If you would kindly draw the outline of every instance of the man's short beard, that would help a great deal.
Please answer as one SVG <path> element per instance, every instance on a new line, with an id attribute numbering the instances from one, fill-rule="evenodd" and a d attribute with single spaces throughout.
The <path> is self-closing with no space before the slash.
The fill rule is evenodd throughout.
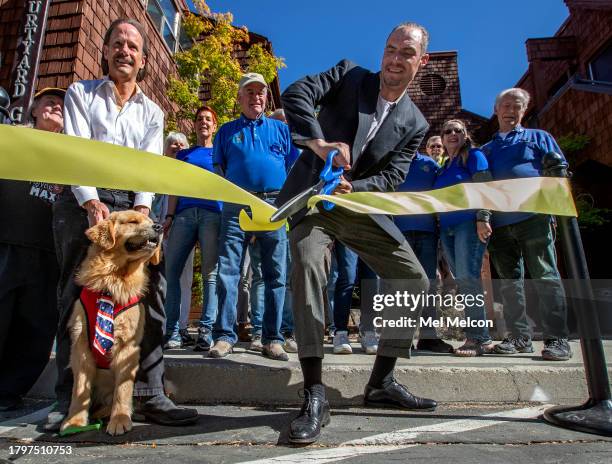
<path id="1" fill-rule="evenodd" d="M 383 75 L 383 82 L 385 86 L 392 88 L 394 88 L 402 86 L 402 80 L 400 79 L 393 79 Z"/>

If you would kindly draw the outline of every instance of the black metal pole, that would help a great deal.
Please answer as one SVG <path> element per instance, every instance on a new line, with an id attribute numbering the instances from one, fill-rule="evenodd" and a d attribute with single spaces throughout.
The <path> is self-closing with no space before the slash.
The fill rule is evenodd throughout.
<path id="1" fill-rule="evenodd" d="M 548 422 L 562 427 L 590 433 L 612 436 L 612 400 L 609 379 L 599 324 L 599 319 L 593 293 L 577 220 L 573 217 L 561 216 L 557 218 L 564 259 L 569 279 L 569 293 L 575 305 L 574 311 L 578 326 L 586 378 L 590 398 L 582 405 L 566 407 L 561 406 L 548 409 L 544 412 L 544 417 Z M 568 177 L 566 161 L 558 153 L 549 153 L 543 158 L 544 175 L 552 177 Z"/>

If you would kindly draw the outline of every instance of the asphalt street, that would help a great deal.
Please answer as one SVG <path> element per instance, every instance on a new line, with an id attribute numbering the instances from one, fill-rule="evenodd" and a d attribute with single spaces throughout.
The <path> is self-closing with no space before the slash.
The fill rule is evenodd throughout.
<path id="1" fill-rule="evenodd" d="M 50 401 L 30 401 L 27 409 L 16 413 L 0 415 L 0 462 L 39 463 L 168 463 L 321 463 L 336 462 L 369 463 L 400 462 L 433 464 L 454 462 L 485 463 L 584 463 L 592 464 L 612 462 L 612 438 L 575 432 L 551 426 L 539 418 L 546 405 L 531 403 L 497 404 L 444 404 L 434 413 L 403 412 L 390 410 L 354 408 L 334 408 L 331 425 L 324 429 L 321 439 L 314 445 L 301 448 L 287 444 L 286 427 L 298 410 L 292 407 L 197 406 L 201 417 L 194 426 L 176 428 L 136 423 L 132 431 L 122 437 L 111 437 L 100 431 L 87 432 L 67 438 L 44 433 L 40 426 L 50 406 Z"/>

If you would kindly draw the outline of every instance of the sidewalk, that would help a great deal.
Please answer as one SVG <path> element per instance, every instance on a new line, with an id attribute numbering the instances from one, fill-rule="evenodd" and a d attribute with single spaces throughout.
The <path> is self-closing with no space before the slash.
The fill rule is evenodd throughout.
<path id="1" fill-rule="evenodd" d="M 414 351 L 412 359 L 398 361 L 395 377 L 417 395 L 433 398 L 441 402 L 547 402 L 561 404 L 576 404 L 585 400 L 588 396 L 579 342 L 570 342 L 574 356 L 569 362 L 550 362 L 541 360 L 542 342 L 534 342 L 535 353 L 509 356 L 491 355 L 475 358 L 465 358 Z M 204 404 L 222 403 L 231 404 L 302 404 L 298 394 L 303 384 L 297 355 L 291 353 L 289 362 L 272 361 L 246 349 L 247 344 L 237 344 L 234 354 L 224 359 L 204 358 L 202 353 L 193 352 L 191 348 L 167 351 L 165 356 L 167 389 L 178 402 Z M 327 387 L 328 397 L 333 405 L 360 405 L 364 387 L 368 379 L 374 357 L 363 354 L 358 344 L 353 344 L 354 355 L 333 355 L 331 345 L 326 345 L 323 380 Z M 54 360 L 52 360 L 30 393 L 32 397 L 49 398 L 54 397 L 55 371 Z M 611 377 L 612 377 L 612 341 L 603 341 Z M 453 342 L 456 347 L 462 342 Z"/>

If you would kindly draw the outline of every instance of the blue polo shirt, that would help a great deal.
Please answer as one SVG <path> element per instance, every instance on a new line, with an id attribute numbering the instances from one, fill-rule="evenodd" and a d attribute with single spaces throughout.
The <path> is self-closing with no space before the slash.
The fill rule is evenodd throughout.
<path id="1" fill-rule="evenodd" d="M 487 157 L 491 174 L 494 180 L 501 180 L 517 178 L 540 177 L 542 169 L 542 157 L 547 153 L 552 151 L 562 154 L 561 150 L 552 136 L 545 131 L 536 129 L 528 129 L 518 126 L 503 138 L 498 134 L 489 142 L 481 148 Z M 532 217 L 534 213 L 512 213 L 494 212 L 492 219 L 493 228 L 521 222 Z"/>
<path id="2" fill-rule="evenodd" d="M 286 178 L 289 166 L 289 156 L 291 152 L 291 139 L 288 125 L 280 121 L 262 116 L 255 120 L 251 120 L 242 115 L 241 117 L 222 126 L 216 134 L 214 145 L 213 163 L 221 167 L 226 178 L 237 186 L 252 192 L 270 192 L 280 190 Z"/>
<path id="3" fill-rule="evenodd" d="M 478 172 L 486 171 L 488 167 L 487 159 L 482 151 L 478 149 L 470 149 L 468 155 L 467 162 L 464 164 L 460 156 L 456 156 L 451 160 L 447 160 L 438 175 L 433 186 L 437 189 L 462 183 L 467 183 L 472 182 L 472 176 Z M 476 221 L 476 210 L 464 210 L 455 212 L 439 213 L 441 230 L 453 226 L 469 220 Z"/>
<path id="4" fill-rule="evenodd" d="M 199 167 L 207 170 L 213 172 L 213 148 L 209 148 L 200 146 L 195 146 L 190 148 L 178 151 L 176 159 Z M 211 211 L 220 212 L 222 207 L 222 202 L 186 197 L 178 197 L 175 215 L 188 208 L 196 207 L 206 209 Z"/>
<path id="5" fill-rule="evenodd" d="M 396 189 L 401 192 L 416 192 L 432 190 L 440 167 L 437 162 L 428 156 L 417 153 L 411 163 L 409 171 L 404 182 Z M 434 214 L 421 214 L 419 215 L 407 215 L 395 216 L 395 223 L 402 232 L 411 231 L 416 231 L 435 232 L 436 229 L 435 218 Z"/>
<path id="6" fill-rule="evenodd" d="M 291 168 L 295 163 L 301 154 L 302 150 L 298 148 L 291 141 L 291 146 L 289 155 L 287 161 L 287 166 L 288 166 L 290 170 Z"/>

